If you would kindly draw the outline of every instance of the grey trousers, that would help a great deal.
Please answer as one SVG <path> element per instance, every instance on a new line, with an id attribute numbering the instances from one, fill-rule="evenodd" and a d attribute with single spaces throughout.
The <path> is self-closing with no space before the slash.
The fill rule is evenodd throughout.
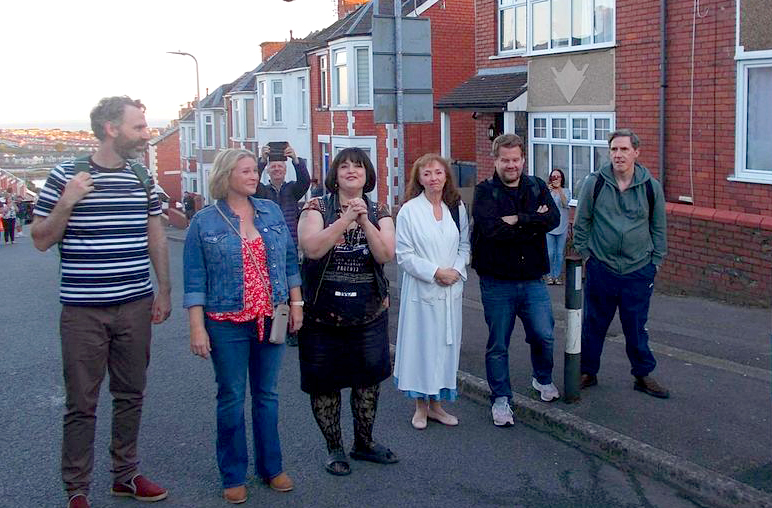
<path id="1" fill-rule="evenodd" d="M 109 387 L 113 400 L 111 455 L 114 482 L 128 482 L 136 473 L 138 464 L 137 447 L 147 369 L 150 357 L 152 296 L 142 299 L 124 304 L 102 307 L 63 306 L 60 322 L 64 383 L 66 392 L 66 404 L 64 416 L 61 471 L 65 489 L 70 496 L 79 493 L 88 494 L 91 481 L 94 459 L 94 441 L 97 403 L 101 384 L 107 370 L 110 374 Z"/>

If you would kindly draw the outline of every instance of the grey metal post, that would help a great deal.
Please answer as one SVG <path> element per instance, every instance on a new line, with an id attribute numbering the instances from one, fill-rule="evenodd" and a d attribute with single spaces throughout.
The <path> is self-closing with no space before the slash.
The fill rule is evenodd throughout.
<path id="1" fill-rule="evenodd" d="M 566 267 L 565 304 L 567 314 L 566 321 L 566 341 L 564 365 L 564 393 L 563 400 L 567 403 L 572 403 L 580 400 L 581 378 L 580 366 L 581 352 L 582 295 L 582 259 L 566 258 Z"/>
<path id="2" fill-rule="evenodd" d="M 396 100 L 398 155 L 398 197 L 401 206 L 405 193 L 405 163 L 404 140 L 404 102 L 403 79 L 403 52 L 402 29 L 402 1 L 394 1 L 395 31 L 396 75 Z M 388 185 L 393 185 L 390 181 Z"/>
<path id="3" fill-rule="evenodd" d="M 180 51 L 167 51 L 168 54 L 187 56 L 191 57 L 195 61 L 196 79 L 196 107 L 195 120 L 194 124 L 196 129 L 197 157 L 197 170 L 198 190 L 204 199 L 208 202 L 208 190 L 204 181 L 202 135 L 202 130 L 199 124 L 201 117 L 200 103 L 201 99 L 200 94 L 199 67 L 198 62 L 195 56 L 189 53 Z"/>

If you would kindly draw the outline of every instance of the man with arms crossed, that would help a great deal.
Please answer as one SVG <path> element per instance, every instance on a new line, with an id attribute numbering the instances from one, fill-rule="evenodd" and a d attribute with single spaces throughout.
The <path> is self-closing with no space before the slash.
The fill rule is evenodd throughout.
<path id="1" fill-rule="evenodd" d="M 167 491 L 138 473 L 137 444 L 151 340 L 151 324 L 165 322 L 171 311 L 168 251 L 161 216 L 161 207 L 152 182 L 142 182 L 128 161 L 142 155 L 150 137 L 142 103 L 124 96 L 103 98 L 91 112 L 92 129 L 100 145 L 87 163 L 64 162 L 52 170 L 40 194 L 31 231 L 34 244 L 41 252 L 59 243 L 61 258 L 60 300 L 62 304 L 60 327 L 66 406 L 63 422 L 62 477 L 68 496 L 68 508 L 89 508 L 88 495 L 92 477 L 96 407 L 101 383 L 108 369 L 113 405 L 111 453 L 113 481 L 111 494 L 146 501 L 157 501 L 167 497 Z M 151 261 L 158 281 L 158 292 L 154 295 L 149 270 Z"/>
<path id="2" fill-rule="evenodd" d="M 479 183 L 475 189 L 473 213 L 474 227 L 472 238 L 472 264 L 479 276 L 485 318 L 489 331 L 486 353 L 486 374 L 491 391 L 493 423 L 497 426 L 511 426 L 514 422 L 509 402 L 512 395 L 509 373 L 508 348 L 517 315 L 522 320 L 531 354 L 533 388 L 540 393 L 541 399 L 549 402 L 560 397 L 552 380 L 553 358 L 553 334 L 554 322 L 549 293 L 542 278 L 550 269 L 545 235 L 560 223 L 560 215 L 545 182 L 538 178 L 524 174 L 525 160 L 523 139 L 514 134 L 502 134 L 493 141 L 494 173 L 492 178 Z"/>
<path id="3" fill-rule="evenodd" d="M 656 362 L 648 345 L 648 334 L 645 328 L 655 276 L 666 254 L 667 244 L 665 201 L 662 187 L 644 166 L 635 163 L 640 153 L 638 136 L 629 129 L 620 129 L 610 134 L 609 142 L 611 162 L 586 178 L 581 190 L 574 222 L 574 247 L 586 261 L 586 277 L 582 331 L 581 372 L 581 387 L 586 388 L 596 385 L 603 345 L 608 328 L 618 308 L 625 339 L 627 355 L 631 364 L 631 373 L 635 378 L 634 389 L 659 398 L 668 398 L 670 393 L 649 375 L 655 368 Z"/>

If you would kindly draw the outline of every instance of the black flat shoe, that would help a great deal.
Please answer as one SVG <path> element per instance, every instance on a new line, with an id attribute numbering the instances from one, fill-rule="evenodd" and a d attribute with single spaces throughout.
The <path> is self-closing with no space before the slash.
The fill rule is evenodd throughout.
<path id="1" fill-rule="evenodd" d="M 380 444 L 373 442 L 367 447 L 362 448 L 355 446 L 351 450 L 350 455 L 352 459 L 368 461 L 381 464 L 392 464 L 398 462 L 399 460 L 391 450 Z"/>
<path id="2" fill-rule="evenodd" d="M 345 476 L 351 473 L 350 467 L 345 453 L 343 449 L 337 449 L 330 452 L 324 466 L 326 471 L 331 474 L 337 476 Z"/>

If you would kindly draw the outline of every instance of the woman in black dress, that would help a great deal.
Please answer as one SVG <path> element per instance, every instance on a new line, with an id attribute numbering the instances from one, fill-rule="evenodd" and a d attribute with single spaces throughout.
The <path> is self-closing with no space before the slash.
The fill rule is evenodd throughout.
<path id="1" fill-rule="evenodd" d="M 325 198 L 313 198 L 304 206 L 298 225 L 299 244 L 304 254 L 302 273 L 307 326 L 302 329 L 299 338 L 301 389 L 310 394 L 312 411 L 326 441 L 329 455 L 325 467 L 332 475 L 350 474 L 350 467 L 343 447 L 340 423 L 341 389 L 350 387 L 355 436 L 350 458 L 386 464 L 397 462 L 397 456 L 387 448 L 373 441 L 372 434 L 379 392 L 379 384 L 391 374 L 388 340 L 388 283 L 383 272 L 383 264 L 393 259 L 395 251 L 395 229 L 387 206 L 370 201 L 366 194 L 374 189 L 376 177 L 372 164 L 365 152 L 357 148 L 346 148 L 335 157 L 324 183 L 329 193 Z"/>

